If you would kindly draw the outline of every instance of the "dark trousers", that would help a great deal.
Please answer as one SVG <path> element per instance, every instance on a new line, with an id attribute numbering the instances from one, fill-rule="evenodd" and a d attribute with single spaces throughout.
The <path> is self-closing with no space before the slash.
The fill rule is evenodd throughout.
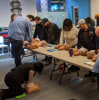
<path id="1" fill-rule="evenodd" d="M 15 61 L 16 67 L 20 65 L 21 63 L 21 56 L 23 52 L 23 41 L 21 41 L 15 40 L 10 38 L 10 41 L 12 45 L 12 53 L 15 59 Z"/>
<path id="2" fill-rule="evenodd" d="M 4 89 L 3 91 L 2 100 L 4 100 L 8 98 L 14 97 L 20 95 L 24 92 L 23 87 L 22 89 L 21 84 L 18 83 L 15 78 L 12 72 L 10 72 L 6 74 L 5 78 L 5 82 L 8 87 L 8 89 Z"/>
<path id="3" fill-rule="evenodd" d="M 99 92 L 99 73 L 96 74 L 97 80 L 98 90 Z"/>
<path id="4" fill-rule="evenodd" d="M 52 57 L 46 56 L 45 55 L 45 59 L 49 62 L 51 63 L 52 61 Z"/>

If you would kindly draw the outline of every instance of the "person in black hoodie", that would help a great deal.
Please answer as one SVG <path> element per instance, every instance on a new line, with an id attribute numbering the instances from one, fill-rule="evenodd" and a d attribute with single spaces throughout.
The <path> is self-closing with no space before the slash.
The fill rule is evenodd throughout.
<path id="1" fill-rule="evenodd" d="M 78 35 L 78 41 L 77 46 L 79 50 L 81 47 L 87 48 L 85 49 L 88 49 L 88 51 L 92 50 L 96 50 L 96 39 L 95 30 L 93 26 L 89 26 L 86 24 L 84 19 L 82 19 L 78 21 L 78 23 L 77 27 L 81 28 L 80 29 Z M 89 74 L 85 74 L 85 77 L 93 76 L 95 75 L 90 71 L 89 70 Z M 95 80 L 93 79 L 95 78 L 91 77 L 92 79 L 93 82 Z"/>
<path id="2" fill-rule="evenodd" d="M 38 17 L 35 17 L 36 27 L 33 37 L 34 38 L 38 37 L 40 40 L 46 40 L 46 36 L 47 37 L 45 32 L 44 27 L 42 23 L 42 19 L 41 21 L 40 17 L 36 16 Z"/>
<path id="3" fill-rule="evenodd" d="M 8 98 L 10 98 L 23 94 L 25 90 L 23 89 L 21 85 L 25 83 L 24 82 L 26 83 L 27 87 L 31 87 L 34 86 L 33 79 L 33 78 L 35 74 L 36 73 L 41 74 L 42 70 L 43 72 L 43 67 L 44 67 L 43 63 L 39 62 L 34 62 L 36 63 L 29 62 L 31 63 L 27 63 L 20 65 L 17 67 L 8 72 L 5 76 L 4 80 L 6 84 L 9 88 L 7 89 L 0 89 L 0 100 L 4 100 Z"/>

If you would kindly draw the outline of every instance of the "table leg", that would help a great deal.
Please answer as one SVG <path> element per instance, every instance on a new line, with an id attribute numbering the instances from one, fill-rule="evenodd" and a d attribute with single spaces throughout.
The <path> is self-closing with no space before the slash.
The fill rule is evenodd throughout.
<path id="1" fill-rule="evenodd" d="M 66 74 L 65 71 L 65 69 L 67 66 L 64 61 L 64 68 L 63 72 L 60 77 L 59 81 L 59 85 L 61 85 L 62 82 L 61 82 L 64 74 Z"/>
<path id="2" fill-rule="evenodd" d="M 77 75 L 78 78 L 79 76 L 79 71 L 76 71 Z"/>
<path id="3" fill-rule="evenodd" d="M 52 71 L 50 75 L 50 80 L 52 80 L 53 73 L 55 70 L 56 65 L 55 58 L 54 59 L 54 66 Z"/>
<path id="4" fill-rule="evenodd" d="M 38 58 L 36 54 L 34 54 L 36 53 L 32 51 L 33 57 L 34 55 L 36 59 L 34 60 L 38 60 Z"/>

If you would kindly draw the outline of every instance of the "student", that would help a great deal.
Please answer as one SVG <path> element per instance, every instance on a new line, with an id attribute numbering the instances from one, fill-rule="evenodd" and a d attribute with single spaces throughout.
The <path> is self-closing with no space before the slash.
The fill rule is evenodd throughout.
<path id="1" fill-rule="evenodd" d="M 99 57 L 98 57 L 92 71 L 93 72 L 96 74 L 97 80 L 98 90 L 99 92 Z M 95 30 L 95 33 L 97 37 L 96 38 L 96 49 L 99 50 L 99 26 L 97 26 Z"/>
<path id="2" fill-rule="evenodd" d="M 60 30 L 57 25 L 51 22 L 46 18 L 45 17 L 42 21 L 43 24 L 45 29 L 46 35 L 47 36 L 46 39 L 49 44 L 59 44 L 60 32 Z M 51 64 L 52 58 L 53 57 L 49 57 L 47 55 L 45 59 L 42 60 L 44 61 L 45 60 L 46 61 L 47 59 L 47 65 L 50 64 Z"/>
<path id="3" fill-rule="evenodd" d="M 10 25 L 14 20 L 17 16 L 15 15 L 17 14 L 12 14 L 11 17 Z M 12 48 L 12 43 L 11 45 L 11 55 L 12 59 L 14 56 Z M 9 39 L 10 43 L 11 43 L 10 37 Z"/>
<path id="4" fill-rule="evenodd" d="M 85 19 L 85 23 L 89 26 L 91 26 L 95 27 L 95 21 L 90 17 L 86 17 Z"/>
<path id="5" fill-rule="evenodd" d="M 26 41 L 32 42 L 32 26 L 29 20 L 29 18 L 20 16 L 16 17 L 12 23 L 10 25 L 8 29 L 8 36 L 12 45 L 13 57 L 14 55 L 16 67 L 20 65 L 21 63 L 21 57 L 23 50 L 23 42 L 25 38 L 29 40 Z M 27 37 L 28 38 L 25 37 L 26 35 Z"/>
<path id="6" fill-rule="evenodd" d="M 60 31 L 59 27 L 55 24 L 51 22 L 46 18 L 45 17 L 42 21 L 43 25 L 44 23 L 45 30 L 47 37 L 47 42 L 51 44 L 58 44 L 59 43 L 60 35 Z"/>
<path id="7" fill-rule="evenodd" d="M 92 72 L 94 72 L 96 74 L 97 80 L 98 90 L 99 92 L 99 57 L 98 57 L 94 66 Z"/>
<path id="8" fill-rule="evenodd" d="M 74 26 L 76 25 L 73 25 L 71 20 L 66 18 L 65 20 L 64 18 L 63 27 L 63 28 L 61 32 L 60 40 L 60 44 L 67 44 L 71 45 L 72 48 L 75 48 L 77 46 L 78 38 L 78 34 L 79 30 Z M 81 69 L 77 67 L 78 66 L 70 65 L 70 68 L 67 70 L 71 71 L 75 71 Z M 62 64 L 62 66 L 63 66 L 63 65 Z"/>
<path id="9" fill-rule="evenodd" d="M 27 16 L 29 19 L 32 25 L 32 33 L 34 33 L 35 27 L 34 16 L 32 15 L 27 15 Z"/>
<path id="10" fill-rule="evenodd" d="M 84 19 L 82 19 L 78 21 L 78 23 L 77 27 L 81 28 L 80 29 L 78 35 L 78 46 L 77 44 L 79 50 L 83 45 L 83 47 L 88 49 L 89 50 L 96 50 L 96 42 L 95 41 L 96 37 L 95 32 L 95 28 L 93 26 L 89 26 L 86 24 Z"/>
<path id="11" fill-rule="evenodd" d="M 95 30 L 93 26 L 89 26 L 86 24 L 84 19 L 82 19 L 78 21 L 78 23 L 77 27 L 81 28 L 80 29 L 78 35 L 78 42 L 77 46 L 79 50 L 81 47 L 83 47 L 89 50 L 89 51 L 92 50 L 96 50 L 96 39 Z M 95 82 L 95 80 L 93 76 L 95 75 L 90 71 L 89 70 L 89 74 L 85 74 L 85 77 L 87 77 L 91 76 L 92 82 Z"/>
<path id="12" fill-rule="evenodd" d="M 20 86 L 25 82 L 27 83 L 27 87 L 31 87 L 35 85 L 34 84 L 32 81 L 35 73 L 41 74 L 41 73 L 43 69 L 43 64 L 40 62 L 36 62 L 34 63 L 26 63 L 19 66 L 13 69 L 9 72 L 6 74 L 5 79 L 4 79 L 6 84 L 9 88 L 8 89 L 4 89 L 0 90 L 0 95 L 1 99 L 0 100 L 4 100 L 8 98 L 14 97 L 20 95 L 24 92 L 24 89 Z"/>
<path id="13" fill-rule="evenodd" d="M 66 18 L 63 23 L 63 28 L 61 32 L 60 40 L 60 44 L 64 44 L 64 40 L 65 42 L 65 43 L 69 44 L 73 47 L 75 47 L 77 45 L 78 39 L 78 34 L 79 30 L 73 25 L 71 20 Z"/>
<path id="14" fill-rule="evenodd" d="M 12 14 L 11 17 L 10 25 L 12 23 L 17 16 L 15 15 L 17 14 Z"/>
<path id="15" fill-rule="evenodd" d="M 42 23 L 42 19 L 39 18 L 41 17 L 36 16 L 35 18 L 36 26 L 35 31 L 33 37 L 33 38 L 37 38 L 37 37 L 41 40 L 46 40 L 46 35 L 43 24 Z"/>

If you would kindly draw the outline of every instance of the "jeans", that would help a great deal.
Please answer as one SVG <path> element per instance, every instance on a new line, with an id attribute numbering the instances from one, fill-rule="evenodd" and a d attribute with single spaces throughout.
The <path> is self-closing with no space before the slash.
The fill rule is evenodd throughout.
<path id="1" fill-rule="evenodd" d="M 21 57 L 23 50 L 23 41 L 15 40 L 10 38 L 10 41 L 12 45 L 12 53 L 15 59 L 15 61 L 16 67 L 20 65 L 21 63 Z"/>
<path id="2" fill-rule="evenodd" d="M 24 91 L 22 87 L 21 88 L 21 84 L 18 83 L 15 78 L 12 72 L 10 72 L 6 74 L 5 78 L 5 82 L 8 87 L 8 89 L 3 89 L 3 91 L 2 100 L 4 100 L 8 98 L 14 97 L 22 94 L 23 92 L 24 94 Z"/>

